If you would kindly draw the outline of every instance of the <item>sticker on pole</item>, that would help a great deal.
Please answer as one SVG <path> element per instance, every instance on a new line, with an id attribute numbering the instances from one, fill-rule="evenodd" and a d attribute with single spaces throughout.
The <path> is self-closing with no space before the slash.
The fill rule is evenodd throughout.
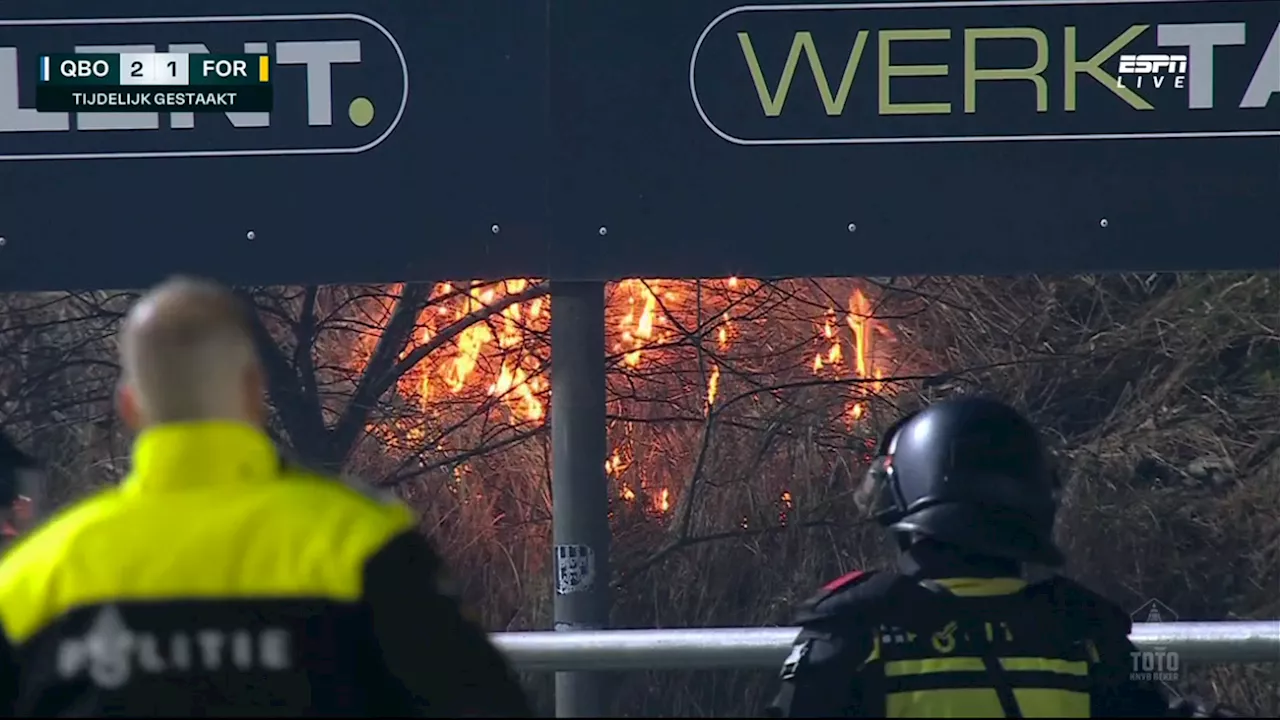
<path id="1" fill-rule="evenodd" d="M 589 546 L 577 544 L 555 545 L 556 568 L 557 572 L 556 583 L 556 591 L 558 595 L 563 595 L 591 590 L 594 585 L 596 570 L 595 553 Z"/>

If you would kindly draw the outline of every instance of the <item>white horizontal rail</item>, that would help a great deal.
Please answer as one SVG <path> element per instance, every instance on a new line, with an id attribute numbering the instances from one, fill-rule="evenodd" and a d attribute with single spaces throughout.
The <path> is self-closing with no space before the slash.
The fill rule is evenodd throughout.
<path id="1" fill-rule="evenodd" d="M 515 666 L 526 671 L 702 669 L 753 668 L 780 668 L 800 628 L 792 627 L 767 628 L 646 629 L 636 630 L 506 632 L 493 634 L 493 640 Z M 1280 620 L 1248 621 L 1137 623 L 1130 637 L 1139 648 L 1178 652 L 1181 660 L 1223 663 L 1280 662 Z"/>

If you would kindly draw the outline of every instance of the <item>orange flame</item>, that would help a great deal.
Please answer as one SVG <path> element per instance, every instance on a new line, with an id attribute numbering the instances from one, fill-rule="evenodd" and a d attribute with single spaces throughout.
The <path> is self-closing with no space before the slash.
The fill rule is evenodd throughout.
<path id="1" fill-rule="evenodd" d="M 419 403 L 427 419 L 398 430 L 406 441 L 425 442 L 434 418 L 449 412 L 461 401 L 480 402 L 486 398 L 505 411 L 504 421 L 514 425 L 545 423 L 550 389 L 545 370 L 545 337 L 550 324 L 550 302 L 545 296 L 508 304 L 488 319 L 466 327 L 401 380 L 400 394 Z M 700 281 L 623 280 L 612 287 L 607 313 L 609 348 L 629 368 L 642 367 L 650 356 L 657 358 L 665 348 L 688 340 L 690 328 L 714 329 L 714 339 L 706 353 L 730 353 L 739 335 L 738 324 L 756 325 L 762 320 L 737 310 L 732 298 L 742 298 L 760 287 L 759 281 L 732 278 Z M 884 371 L 874 345 L 876 332 L 888 334 L 873 316 L 873 304 L 861 289 L 852 290 L 846 308 L 828 307 L 816 323 L 811 370 L 827 379 L 872 381 L 852 384 L 844 416 L 851 423 L 866 417 L 869 395 L 883 389 Z M 434 288 L 415 335 L 415 345 L 428 342 L 465 317 L 532 287 L 535 280 L 516 279 L 495 283 L 440 283 Z M 668 513 L 677 499 L 663 480 L 655 486 L 643 472 L 629 471 L 634 461 L 625 437 L 605 461 L 605 471 L 621 500 L 632 503 L 643 495 L 658 513 Z M 710 413 L 725 392 L 721 361 L 707 360 L 702 412 Z M 355 351 L 357 365 L 367 361 L 375 341 L 365 340 Z M 779 513 L 783 523 L 794 501 L 789 490 L 781 494 Z M 390 301 L 381 304 L 384 323 L 391 310 Z M 369 432 L 385 438 L 385 431 L 370 425 Z M 454 478 L 461 478 L 464 471 L 455 467 Z"/>
<path id="2" fill-rule="evenodd" d="M 713 364 L 711 367 L 706 396 L 706 410 L 709 412 L 715 401 L 719 389 L 720 371 L 719 366 Z"/>

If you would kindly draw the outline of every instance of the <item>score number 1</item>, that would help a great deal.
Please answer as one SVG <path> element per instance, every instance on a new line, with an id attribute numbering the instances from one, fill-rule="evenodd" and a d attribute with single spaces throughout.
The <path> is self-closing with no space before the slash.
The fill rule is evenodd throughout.
<path id="1" fill-rule="evenodd" d="M 124 54 L 120 55 L 121 85 L 172 86 L 185 86 L 189 84 L 189 55 L 182 53 L 150 53 L 146 54 Z"/>

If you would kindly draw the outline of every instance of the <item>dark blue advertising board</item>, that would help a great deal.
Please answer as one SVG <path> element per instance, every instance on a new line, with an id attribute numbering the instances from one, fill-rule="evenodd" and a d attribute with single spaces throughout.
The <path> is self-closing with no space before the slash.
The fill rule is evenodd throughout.
<path id="1" fill-rule="evenodd" d="M 613 275 L 626 267 L 643 276 L 728 273 L 821 274 L 1002 273 L 1134 269 L 1280 268 L 1280 3 L 1273 0 L 1192 2 L 990 1 L 741 5 L 674 0 L 623 2 L 568 0 L 553 4 L 552 70 L 559 181 L 552 195 L 573 199 L 553 240 L 587 237 L 593 223 L 611 227 L 598 252 L 556 252 L 558 272 Z"/>
<path id="2" fill-rule="evenodd" d="M 547 274 L 550 268 L 545 219 L 546 83 L 545 10 L 540 3 L 511 0 L 309 2 L 228 0 L 210 3 L 139 0 L 93 3 L 43 0 L 0 4 L 0 238 L 0 287 L 134 287 L 179 270 L 247 284 L 384 280 L 483 274 Z M 267 53 L 273 61 L 273 113 L 203 114 L 179 113 L 100 114 L 37 113 L 32 109 L 40 55 L 96 52 Z"/>
<path id="3" fill-rule="evenodd" d="M 521 275 L 560 278 L 1060 272 L 1280 267 L 1280 3 L 1275 0 L 1148 1 L 1030 0 L 742 5 L 704 0 L 353 0 L 347 3 L 222 2 L 216 16 L 196 14 L 196 3 L 141 0 L 93 4 L 30 0 L 0 5 L 0 288 L 136 287 L 178 270 L 240 283 L 361 282 Z M 94 52 L 267 53 L 273 61 L 272 113 L 36 113 L 32 108 L 39 56 Z"/>

